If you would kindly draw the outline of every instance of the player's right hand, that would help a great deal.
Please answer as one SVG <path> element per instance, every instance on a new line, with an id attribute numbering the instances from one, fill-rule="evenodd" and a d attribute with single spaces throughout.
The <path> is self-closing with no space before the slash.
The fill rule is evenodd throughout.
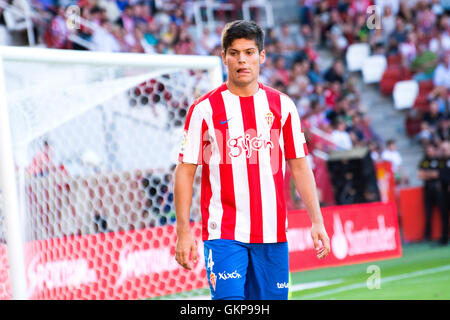
<path id="1" fill-rule="evenodd" d="M 329 253 L 330 251 L 330 241 L 324 226 L 323 223 L 319 223 L 321 224 L 313 224 L 312 228 L 311 229 L 311 236 L 317 253 L 317 257 L 318 259 L 322 259 L 326 257 Z"/>
<path id="2" fill-rule="evenodd" d="M 194 264 L 197 263 L 198 257 L 196 241 L 194 240 L 190 231 L 189 232 L 179 233 L 178 235 L 175 252 L 175 258 L 178 263 L 179 264 L 186 269 L 192 270 L 192 265 L 190 259 Z"/>

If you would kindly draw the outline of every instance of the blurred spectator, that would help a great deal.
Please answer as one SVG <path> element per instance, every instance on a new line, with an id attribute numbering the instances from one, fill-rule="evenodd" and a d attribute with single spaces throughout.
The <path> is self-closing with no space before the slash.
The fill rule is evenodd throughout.
<path id="1" fill-rule="evenodd" d="M 362 130 L 362 119 L 360 113 L 353 115 L 351 124 L 347 129 L 347 131 L 350 135 L 351 139 L 354 146 L 360 146 L 364 144 L 365 136 L 364 138 L 364 133 Z"/>
<path id="2" fill-rule="evenodd" d="M 328 1 L 320 1 L 317 5 L 314 11 L 314 24 L 313 22 L 314 28 L 313 32 L 315 43 L 321 45 L 326 41 L 325 33 L 325 29 L 330 20 L 330 13 L 331 9 L 329 5 Z"/>
<path id="3" fill-rule="evenodd" d="M 85 26 L 84 24 L 80 24 L 79 29 L 76 30 L 76 35 L 78 36 L 84 40 L 89 42 L 92 43 L 92 36 L 94 32 L 94 30 L 89 27 Z M 81 18 L 82 18 L 88 21 L 92 18 L 91 17 L 90 9 L 86 7 L 81 7 L 80 10 Z M 87 48 L 77 43 L 73 43 L 72 48 L 75 50 L 87 50 Z"/>
<path id="4" fill-rule="evenodd" d="M 359 112 L 358 112 L 352 116 L 352 121 L 351 125 L 347 130 L 351 136 L 352 140 L 354 146 L 368 146 L 371 141 L 377 142 L 377 144 L 382 142 L 380 137 L 376 133 L 371 126 L 369 117 L 366 116 Z"/>
<path id="5" fill-rule="evenodd" d="M 48 47 L 58 49 L 66 49 L 70 48 L 68 40 L 69 30 L 66 22 L 64 8 L 60 7 L 56 7 L 55 14 L 50 23 L 46 32 L 45 40 Z"/>
<path id="6" fill-rule="evenodd" d="M 425 33 L 430 33 L 435 25 L 437 20 L 436 15 L 431 9 L 431 5 L 426 5 L 423 11 L 419 11 L 418 10 L 416 19 L 418 24 L 418 28 Z"/>
<path id="7" fill-rule="evenodd" d="M 419 44 L 418 49 L 417 55 L 412 61 L 410 66 L 410 70 L 415 73 L 414 78 L 417 81 L 425 81 L 433 79 L 433 74 L 436 67 L 438 61 L 438 57 L 436 53 L 432 51 L 427 48 L 426 44 Z"/>
<path id="8" fill-rule="evenodd" d="M 179 7 L 175 9 L 170 16 L 172 22 L 174 22 L 177 26 L 181 27 L 184 23 L 184 15 L 183 10 Z"/>
<path id="9" fill-rule="evenodd" d="M 369 36 L 370 30 L 369 28 L 368 28 L 366 15 L 362 14 L 361 14 L 357 16 L 357 17 L 355 25 L 353 29 L 353 39 L 354 39 L 358 42 L 367 42 Z"/>
<path id="10" fill-rule="evenodd" d="M 293 60 L 295 52 L 299 49 L 299 47 L 296 41 L 295 35 L 291 33 L 290 26 L 289 24 L 285 23 L 281 25 L 281 28 L 276 28 L 275 31 L 276 37 L 279 39 L 283 39 L 280 42 L 281 49 L 284 54 L 285 58 L 287 61 L 287 67 L 291 67 L 290 66 Z"/>
<path id="11" fill-rule="evenodd" d="M 359 1 L 350 1 L 351 5 L 350 6 L 350 15 L 353 16 L 357 15 L 366 14 L 367 12 L 367 8 L 374 3 L 373 2 L 372 0 L 361 0 Z"/>
<path id="12" fill-rule="evenodd" d="M 310 62 L 310 66 L 308 72 L 308 76 L 311 82 L 312 83 L 316 86 L 321 86 L 321 88 L 324 81 L 320 68 L 319 64 L 318 63 Z"/>
<path id="13" fill-rule="evenodd" d="M 431 9 L 437 16 L 441 16 L 444 12 L 444 8 L 442 4 L 445 0 L 444 1 L 438 0 L 431 0 Z"/>
<path id="14" fill-rule="evenodd" d="M 128 0 L 115 0 L 115 2 L 117 5 L 120 11 L 123 12 L 127 6 L 128 6 L 129 2 Z"/>
<path id="15" fill-rule="evenodd" d="M 385 41 L 386 37 L 383 33 L 383 29 L 375 29 L 372 34 L 369 38 L 368 42 L 374 55 L 377 54 L 384 55 L 385 53 Z"/>
<path id="16" fill-rule="evenodd" d="M 450 141 L 450 119 L 449 115 L 448 115 L 443 118 L 440 121 L 437 128 L 436 132 L 437 138 L 441 141 L 445 142 L 446 141 Z"/>
<path id="17" fill-rule="evenodd" d="M 178 32 L 180 31 L 179 28 L 175 22 L 171 22 L 170 24 L 169 22 L 169 27 L 164 31 L 160 34 L 161 40 L 170 46 L 174 45 Z"/>
<path id="18" fill-rule="evenodd" d="M 315 40 L 313 36 L 313 31 L 310 25 L 301 25 L 300 27 L 300 31 L 299 33 L 295 33 L 295 37 L 297 45 L 298 50 L 300 50 L 306 46 L 306 43 L 307 39 L 312 39 L 315 45 L 316 44 Z"/>
<path id="19" fill-rule="evenodd" d="M 344 66 L 342 60 L 338 59 L 336 59 L 333 63 L 331 67 L 325 72 L 324 77 L 325 80 L 332 83 L 336 81 L 342 84 L 345 80 L 344 75 Z"/>
<path id="20" fill-rule="evenodd" d="M 382 10 L 383 13 L 381 21 L 382 27 L 381 29 L 383 33 L 384 41 L 386 43 L 389 37 L 394 31 L 396 27 L 396 19 L 392 11 L 392 7 L 389 5 L 385 5 L 383 11 Z"/>
<path id="21" fill-rule="evenodd" d="M 118 52 L 122 51 L 120 43 L 117 38 L 113 35 L 114 29 L 112 23 L 108 20 L 102 20 L 100 24 L 101 28 L 97 28 L 94 32 L 92 36 L 92 42 L 96 51 L 111 52 Z M 119 35 L 116 29 L 116 36 L 120 36 Z"/>
<path id="22" fill-rule="evenodd" d="M 105 0 L 100 0 L 98 3 L 101 8 L 105 10 L 106 17 L 111 21 L 117 21 L 120 17 L 122 13 L 122 12 L 117 1 Z"/>
<path id="23" fill-rule="evenodd" d="M 309 60 L 304 62 L 307 64 L 308 70 L 310 61 L 313 65 L 318 59 L 318 53 L 316 49 L 314 41 L 312 37 L 310 37 L 306 39 L 306 43 L 303 50 L 306 55 L 308 59 Z"/>
<path id="24" fill-rule="evenodd" d="M 415 136 L 415 140 L 416 140 L 423 146 L 427 145 L 429 143 L 433 140 L 433 129 L 432 129 L 427 121 L 422 121 L 420 125 L 420 132 Z"/>
<path id="25" fill-rule="evenodd" d="M 439 55 L 444 55 L 445 53 L 446 52 L 450 50 L 450 37 L 449 33 L 445 30 L 438 30 L 432 39 L 430 40 L 429 45 L 429 50 Z"/>
<path id="26" fill-rule="evenodd" d="M 394 41 L 392 43 L 397 47 L 402 43 L 407 41 L 407 37 L 408 33 L 405 27 L 405 25 L 404 21 L 401 17 L 397 17 L 396 19 L 395 28 L 393 32 L 391 33 L 390 38 L 390 40 Z"/>
<path id="27" fill-rule="evenodd" d="M 435 206 L 437 206 L 441 212 L 445 212 L 443 194 L 439 178 L 439 162 L 438 151 L 435 145 L 431 144 L 426 144 L 424 157 L 419 164 L 418 175 L 424 184 L 424 198 L 425 220 L 425 224 L 424 237 L 426 241 L 431 241 L 431 224 L 432 214 Z"/>
<path id="28" fill-rule="evenodd" d="M 312 8 L 318 3 L 321 1 L 319 0 L 299 0 L 298 6 L 299 8 L 299 20 L 301 25 L 312 25 L 313 21 L 313 12 Z"/>
<path id="29" fill-rule="evenodd" d="M 318 107 L 325 110 L 326 105 L 325 101 L 324 92 L 324 84 L 321 82 L 316 83 L 312 82 L 312 83 L 316 84 L 315 85 L 312 92 L 310 93 L 309 98 L 310 99 L 312 103 L 317 103 Z"/>
<path id="30" fill-rule="evenodd" d="M 441 143 L 441 155 L 439 167 L 439 178 L 441 185 L 442 194 L 442 198 L 443 202 L 441 211 L 442 219 L 441 223 L 442 225 L 440 244 L 444 245 L 448 245 L 449 222 L 450 206 L 450 142 L 447 138 L 447 140 Z"/>
<path id="31" fill-rule="evenodd" d="M 371 124 L 371 120 L 369 116 L 363 114 L 362 116 L 362 120 L 360 128 L 364 136 L 364 142 L 366 143 L 372 141 L 376 142 L 379 145 L 383 144 L 382 143 L 382 139 L 379 134 L 375 131 Z"/>
<path id="32" fill-rule="evenodd" d="M 433 81 L 434 85 L 439 88 L 438 90 L 450 90 L 450 51 L 448 50 L 447 50 L 444 56 L 442 61 L 436 68 L 435 73 L 434 71 Z"/>
<path id="33" fill-rule="evenodd" d="M 382 150 L 380 145 L 376 142 L 374 141 L 370 141 L 368 146 L 370 151 L 370 155 L 373 161 L 380 161 L 381 159 L 381 154 Z"/>
<path id="34" fill-rule="evenodd" d="M 400 0 L 375 0 L 375 4 L 378 8 L 379 11 L 382 12 L 384 11 L 384 7 L 389 6 L 392 10 L 395 15 L 396 15 L 399 13 L 400 7 Z"/>
<path id="35" fill-rule="evenodd" d="M 158 29 L 157 25 L 155 21 L 149 21 L 149 22 L 144 30 L 144 36 L 145 42 L 143 45 L 145 52 L 150 53 L 155 53 L 156 51 L 155 46 L 159 43 L 158 34 Z"/>
<path id="36" fill-rule="evenodd" d="M 127 33 L 131 33 L 133 30 L 135 26 L 135 21 L 133 18 L 133 7 L 131 4 L 127 4 L 123 10 L 122 14 L 118 21 L 118 24 L 125 29 Z"/>
<path id="37" fill-rule="evenodd" d="M 439 110 L 439 105 L 437 100 L 433 100 L 430 104 L 429 111 L 425 112 L 423 118 L 424 121 L 428 123 L 430 127 L 436 128 L 440 120 L 444 117 L 443 113 Z"/>
<path id="38" fill-rule="evenodd" d="M 287 90 L 287 89 L 283 82 L 279 80 L 275 80 L 273 84 L 273 88 L 276 90 L 280 91 L 281 92 L 286 92 Z"/>
<path id="39" fill-rule="evenodd" d="M 343 57 L 344 52 L 348 45 L 348 41 L 344 34 L 346 30 L 345 28 L 345 24 L 342 20 L 337 9 L 332 9 L 330 13 L 329 23 L 325 27 L 325 32 L 326 38 L 329 42 L 332 52 L 335 57 L 339 58 Z"/>
<path id="40" fill-rule="evenodd" d="M 273 77 L 274 81 L 281 81 L 286 88 L 289 85 L 290 81 L 290 74 L 288 70 L 287 68 L 286 70 L 286 61 L 284 57 L 283 56 L 279 56 L 274 62 L 275 70 Z"/>
<path id="41" fill-rule="evenodd" d="M 329 122 L 326 116 L 325 109 L 323 106 L 321 106 L 317 100 L 312 100 L 311 103 L 310 109 L 310 113 L 305 117 L 305 121 L 308 122 L 309 127 L 319 128 L 323 128 L 325 126 L 329 124 Z"/>
<path id="42" fill-rule="evenodd" d="M 350 101 L 347 97 L 343 96 L 345 97 L 340 97 L 337 99 L 337 103 L 331 107 L 327 113 L 327 117 L 332 124 L 334 125 L 338 119 L 339 118 L 340 118 L 344 119 L 347 123 L 347 119 L 350 108 Z M 330 102 L 326 102 L 326 106 L 330 108 Z M 325 93 L 325 97 L 327 98 L 327 93 Z"/>
<path id="43" fill-rule="evenodd" d="M 399 51 L 402 57 L 402 63 L 404 67 L 408 68 L 417 55 L 417 36 L 415 32 L 411 31 L 411 32 L 407 33 L 406 41 L 400 43 L 399 46 Z"/>
<path id="44" fill-rule="evenodd" d="M 339 117 L 335 122 L 333 126 L 333 130 L 331 133 L 331 138 L 332 142 L 336 145 L 337 150 L 349 150 L 353 148 L 352 140 L 349 133 L 346 130 L 346 122 L 344 118 Z"/>
<path id="45" fill-rule="evenodd" d="M 381 154 L 381 159 L 390 162 L 392 166 L 392 170 L 394 174 L 396 182 L 401 185 L 408 184 L 410 180 L 403 174 L 401 164 L 402 166 L 402 158 L 400 154 L 397 149 L 396 141 L 393 139 L 389 139 L 386 143 L 386 149 L 383 150 Z"/>
<path id="46" fill-rule="evenodd" d="M 263 67 L 262 66 L 261 71 L 260 78 L 262 83 L 269 84 L 267 83 L 272 83 L 273 76 L 275 72 L 275 70 L 272 58 L 270 56 L 266 55 L 265 61 Z"/>
<path id="47" fill-rule="evenodd" d="M 269 46 L 269 45 L 273 44 L 274 41 L 276 41 L 277 36 L 274 28 L 270 27 L 272 28 L 267 28 L 265 32 L 265 47 Z"/>
<path id="48" fill-rule="evenodd" d="M 178 34 L 178 36 L 175 40 L 175 44 L 174 48 L 176 54 L 189 55 L 193 55 L 195 52 L 195 46 L 194 42 L 189 34 L 186 29 L 182 29 Z"/>
<path id="49" fill-rule="evenodd" d="M 209 28 L 204 28 L 203 31 L 203 35 L 199 41 L 197 43 L 197 53 L 203 55 L 207 55 L 211 53 L 212 51 L 216 46 L 221 44 L 221 40 L 219 36 L 215 33 L 210 32 Z"/>

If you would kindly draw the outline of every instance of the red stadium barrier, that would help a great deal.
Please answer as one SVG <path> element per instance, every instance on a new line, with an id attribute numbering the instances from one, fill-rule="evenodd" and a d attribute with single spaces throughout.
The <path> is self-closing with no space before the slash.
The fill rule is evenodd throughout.
<path id="1" fill-rule="evenodd" d="M 193 223 L 193 231 L 198 244 L 199 261 L 192 271 L 185 270 L 177 264 L 174 258 L 176 238 L 174 225 L 121 232 L 103 233 L 30 242 L 26 244 L 26 273 L 30 299 L 141 299 L 206 287 L 207 283 L 201 235 L 201 223 Z M 288 235 L 290 251 L 290 269 L 294 271 L 364 262 L 397 257 L 401 257 L 401 246 L 395 206 L 390 203 L 372 203 L 356 205 L 327 207 L 323 208 L 324 222 L 331 241 L 331 252 L 327 258 L 320 260 L 316 258 L 310 234 L 310 222 L 306 211 L 302 210 L 288 212 L 289 228 Z M 5 245 L 0 247 L 0 298 L 5 299 L 9 298 L 9 288 Z"/>
<path id="2" fill-rule="evenodd" d="M 30 299 L 63 299 L 67 300 L 82 299 L 92 300 L 97 299 L 105 300 L 112 299 L 142 299 L 205 287 L 207 283 L 203 255 L 203 244 L 201 240 L 201 226 L 198 222 L 193 227 L 193 232 L 198 244 L 199 261 L 193 271 L 189 271 L 178 265 L 174 258 L 176 240 L 175 225 L 120 232 L 100 233 L 96 234 L 28 242 L 25 247 L 27 286 Z M 0 298 L 9 299 L 9 291 L 6 287 L 3 292 L 0 290 Z M 6 250 L 0 248 L 0 261 L 6 261 Z M 7 284 L 7 278 L 0 277 L 0 288 Z M 4 273 L 0 269 L 0 276 Z"/>
<path id="3" fill-rule="evenodd" d="M 331 253 L 324 259 L 320 260 L 316 258 L 312 240 L 310 234 L 310 222 L 307 212 L 303 210 L 290 212 L 288 217 L 289 221 L 288 235 L 290 256 L 290 270 L 294 271 L 352 264 L 401 257 L 402 249 L 395 205 L 391 203 L 379 203 L 374 203 L 328 207 L 322 208 L 324 222 L 331 244 Z"/>
<path id="4" fill-rule="evenodd" d="M 425 227 L 425 217 L 424 204 L 423 187 L 414 187 L 412 188 L 404 188 L 399 191 L 399 212 L 401 219 L 401 224 L 403 239 L 408 242 L 424 241 Z M 431 226 L 432 230 L 431 236 L 434 241 L 441 237 L 441 218 L 439 213 L 439 209 L 435 206 L 432 216 Z"/>

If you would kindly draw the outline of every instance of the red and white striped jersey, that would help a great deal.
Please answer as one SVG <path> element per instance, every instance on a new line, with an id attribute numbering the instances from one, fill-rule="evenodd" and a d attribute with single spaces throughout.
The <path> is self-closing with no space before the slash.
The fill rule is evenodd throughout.
<path id="1" fill-rule="evenodd" d="M 305 157 L 308 152 L 298 113 L 295 105 L 288 96 L 260 83 L 258 91 L 252 96 L 240 97 L 230 92 L 225 83 L 196 100 L 190 108 L 185 122 L 184 139 L 179 156 L 179 162 L 202 165 L 201 206 L 203 233 L 203 240 L 230 239 L 248 243 L 269 243 L 286 241 L 287 213 L 283 190 L 283 184 L 285 168 L 285 159 Z"/>

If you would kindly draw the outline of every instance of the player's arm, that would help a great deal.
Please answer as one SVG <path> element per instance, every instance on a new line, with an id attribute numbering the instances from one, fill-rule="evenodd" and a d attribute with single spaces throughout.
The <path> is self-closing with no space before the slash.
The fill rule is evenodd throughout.
<path id="1" fill-rule="evenodd" d="M 191 270 L 192 266 L 189 259 L 190 255 L 193 262 L 197 263 L 197 247 L 191 232 L 190 223 L 190 211 L 193 189 L 193 184 L 197 165 L 188 163 L 179 163 L 175 169 L 174 188 L 174 199 L 176 218 L 176 224 L 177 240 L 175 254 L 176 261 L 185 268 Z"/>
<path id="2" fill-rule="evenodd" d="M 312 223 L 311 234 L 314 244 L 314 246 L 317 251 L 317 257 L 321 259 L 327 256 L 330 251 L 330 241 L 324 226 L 323 219 L 320 208 L 319 200 L 317 196 L 315 179 L 306 157 L 289 159 L 287 161 L 291 171 L 295 186 L 304 203 Z M 321 241 L 322 247 L 319 246 Z"/>

